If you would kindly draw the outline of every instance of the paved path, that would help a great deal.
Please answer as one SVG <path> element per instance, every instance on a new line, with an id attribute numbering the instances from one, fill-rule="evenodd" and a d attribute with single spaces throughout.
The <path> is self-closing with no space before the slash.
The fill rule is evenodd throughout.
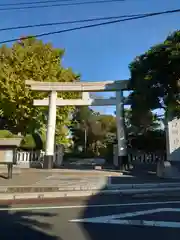
<path id="1" fill-rule="evenodd" d="M 43 185 L 51 185 L 53 186 L 61 184 L 65 180 L 73 182 L 73 180 L 77 182 L 76 183 L 80 181 L 80 179 L 86 179 L 86 181 L 90 182 L 95 180 L 96 179 L 106 178 L 108 176 L 118 176 L 121 174 L 118 172 L 103 171 L 89 170 L 66 170 L 62 169 L 44 170 L 35 170 L 37 169 L 31 170 L 25 169 L 18 173 L 13 174 L 13 178 L 11 179 L 6 179 L 6 173 L 0 174 L 0 186 L 22 186 Z"/>
<path id="2" fill-rule="evenodd" d="M 84 177 L 76 176 L 63 176 L 65 177 L 58 175 L 51 175 L 41 180 L 37 182 L 36 182 L 35 186 L 53 186 L 60 187 L 58 188 L 69 190 L 67 189 L 72 189 L 76 190 L 76 188 L 79 189 L 84 188 L 99 189 L 103 188 L 106 185 L 107 181 L 107 177 L 101 176 L 82 176 Z"/>
<path id="3" fill-rule="evenodd" d="M 13 174 L 13 179 L 6 179 L 7 174 L 3 173 L 0 174 L 0 186 L 26 186 L 39 185 L 37 186 L 44 185 L 53 186 L 61 184 L 66 181 L 74 183 L 78 182 L 83 184 L 86 182 L 93 183 L 98 182 L 98 179 L 104 179 L 110 176 L 112 180 L 111 183 L 114 184 L 131 184 L 135 183 L 164 182 L 176 182 L 180 181 L 179 179 L 161 179 L 153 175 L 149 175 L 143 176 L 141 174 L 137 175 L 131 175 L 131 173 L 124 173 L 127 175 L 120 175 L 120 172 L 116 171 L 105 170 L 101 171 L 95 170 L 75 170 L 59 169 L 47 170 L 27 169 L 21 169 L 21 172 Z"/>
<path id="4" fill-rule="evenodd" d="M 111 239 L 116 240 L 122 239 L 131 240 L 136 238 L 150 240 L 154 239 L 173 240 L 179 239 L 180 233 L 180 200 L 166 198 L 161 202 L 157 200 L 148 203 L 146 199 L 142 202 L 133 202 L 129 199 L 121 200 L 116 196 L 108 198 L 100 198 L 96 196 L 85 202 L 77 202 L 71 203 L 71 206 L 67 206 L 67 203 L 55 206 L 55 204 L 35 206 L 31 205 L 13 206 L 16 208 L 13 210 L 8 206 L 1 206 L 0 211 L 0 216 L 3 220 L 0 225 L 1 239 L 11 240 L 12 239 L 23 239 L 62 240 L 76 239 L 81 240 L 107 240 Z"/>
<path id="5" fill-rule="evenodd" d="M 156 177 L 146 176 L 148 177 L 125 176 L 121 176 L 119 172 L 84 170 L 57 170 L 59 169 L 51 170 L 29 170 L 27 169 L 18 174 L 14 174 L 12 179 L 4 179 L 2 176 L 0 179 L 0 199 L 16 199 L 32 197 L 39 198 L 48 198 L 52 196 L 52 192 L 54 197 L 86 196 L 95 194 L 95 192 L 101 189 L 106 190 L 120 189 L 124 189 L 135 188 L 129 185 L 136 184 L 143 184 L 141 188 L 146 188 L 147 187 L 145 183 L 164 183 L 168 186 L 162 186 L 165 187 L 173 187 L 168 183 L 175 182 L 175 186 L 172 188 L 177 187 L 177 183 L 180 184 L 179 180 L 169 180 L 159 179 Z M 125 194 L 125 191 L 120 193 L 121 194 Z M 27 195 L 31 193 L 31 196 Z M 23 193 L 27 193 L 26 195 Z M 160 190 L 164 191 L 163 189 Z"/>

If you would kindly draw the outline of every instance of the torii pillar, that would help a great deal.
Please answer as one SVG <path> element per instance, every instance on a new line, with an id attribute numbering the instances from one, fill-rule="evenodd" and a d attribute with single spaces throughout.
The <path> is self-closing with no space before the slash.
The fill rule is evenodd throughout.
<path id="1" fill-rule="evenodd" d="M 49 104 L 48 115 L 48 119 L 46 135 L 46 143 L 45 154 L 44 159 L 43 168 L 48 169 L 49 169 L 53 168 L 54 150 L 55 135 L 56 121 L 56 106 L 57 92 L 55 91 L 51 91 L 49 95 Z"/>
<path id="2" fill-rule="evenodd" d="M 124 162 L 125 163 L 127 160 L 127 156 L 128 158 L 127 152 L 127 148 L 126 133 L 125 129 L 124 112 L 124 101 L 123 92 L 121 89 L 120 91 L 116 91 L 116 112 L 117 132 L 117 136 L 118 154 L 118 166 L 121 168 Z"/>
<path id="3" fill-rule="evenodd" d="M 45 92 L 49 92 L 49 100 L 46 104 L 41 106 L 45 106 L 49 105 L 48 123 L 47 128 L 46 147 L 44 163 L 43 167 L 48 169 L 52 168 L 53 164 L 54 148 L 54 142 L 56 123 L 56 108 L 58 100 L 57 97 L 57 91 L 64 92 L 74 91 L 77 92 L 99 92 L 112 91 L 116 92 L 116 100 L 114 101 L 110 99 L 106 100 L 108 104 L 105 105 L 112 105 L 116 104 L 117 133 L 118 147 L 118 160 L 120 167 L 127 157 L 127 153 L 125 133 L 124 119 L 123 104 L 124 106 L 123 90 L 129 89 L 128 85 L 128 80 L 115 81 L 95 82 L 86 82 L 70 83 L 48 82 L 39 82 L 35 81 L 27 80 L 26 85 L 30 86 L 31 90 L 41 91 Z M 68 100 L 63 100 L 69 102 L 66 102 L 66 106 L 71 105 L 93 105 L 93 101 L 86 96 L 85 99 L 81 99 L 75 100 L 74 99 Z M 65 102 L 62 103 L 62 99 L 58 105 L 59 106 L 65 106 Z M 104 100 L 99 100 L 99 105 L 104 105 Z"/>

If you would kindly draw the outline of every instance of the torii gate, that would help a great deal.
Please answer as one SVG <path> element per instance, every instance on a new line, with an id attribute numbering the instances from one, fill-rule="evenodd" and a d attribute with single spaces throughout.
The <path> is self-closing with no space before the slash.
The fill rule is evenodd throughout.
<path id="1" fill-rule="evenodd" d="M 46 144 L 44 164 L 43 168 L 52 168 L 53 164 L 54 149 L 54 145 L 56 122 L 56 107 L 59 106 L 101 106 L 116 105 L 116 115 L 117 129 L 118 151 L 118 161 L 120 165 L 125 158 L 127 158 L 126 138 L 124 120 L 124 103 L 123 91 L 129 89 L 128 87 L 129 81 L 127 80 L 112 81 L 98 82 L 66 82 L 62 83 L 56 82 L 39 82 L 35 81 L 27 80 L 26 85 L 30 86 L 31 90 L 38 91 L 49 92 L 49 99 L 34 100 L 34 106 L 49 106 L 48 121 L 46 139 Z M 93 99 L 89 98 L 89 92 L 105 92 L 108 91 L 112 91 L 116 92 L 116 97 L 112 99 Z M 57 92 L 82 92 L 82 99 L 57 99 Z"/>

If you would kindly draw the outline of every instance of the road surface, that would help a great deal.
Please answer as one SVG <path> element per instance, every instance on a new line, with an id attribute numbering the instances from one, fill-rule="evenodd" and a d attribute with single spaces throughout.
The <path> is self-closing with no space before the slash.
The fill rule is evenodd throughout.
<path id="1" fill-rule="evenodd" d="M 129 240 L 136 239 L 151 240 L 155 239 L 172 240 L 180 239 L 180 199 L 175 198 L 157 199 L 153 201 L 148 200 L 134 201 L 129 199 L 123 200 L 118 196 L 96 197 L 87 201 L 75 201 L 68 205 L 68 203 L 53 204 L 29 205 L 22 205 L 8 206 L 6 205 L 0 206 L 0 217 L 1 221 L 0 228 L 0 236 L 2 240 L 23 239 L 30 240 L 28 239 L 57 240 L 97 240 L 122 239 Z"/>

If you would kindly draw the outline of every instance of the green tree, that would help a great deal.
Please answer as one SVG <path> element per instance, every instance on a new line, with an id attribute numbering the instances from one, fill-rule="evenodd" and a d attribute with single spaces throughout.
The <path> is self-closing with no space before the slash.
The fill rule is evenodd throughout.
<path id="1" fill-rule="evenodd" d="M 48 94 L 32 91 L 27 87 L 25 85 L 25 80 L 60 82 L 70 82 L 79 81 L 79 75 L 77 75 L 69 68 L 64 68 L 61 61 L 64 54 L 64 50 L 55 48 L 49 43 L 45 43 L 32 37 L 28 39 L 22 39 L 11 46 L 2 45 L 0 49 L 0 102 L 1 116 L 6 127 L 8 129 L 14 133 L 20 132 L 24 135 L 27 133 L 31 133 L 35 131 L 44 131 L 47 120 L 47 108 L 33 107 L 33 99 L 41 99 L 48 96 L 46 95 Z M 70 120 L 69 116 L 74 108 L 68 106 L 57 108 L 57 126 L 67 126 L 70 124 Z M 77 94 L 68 92 L 66 93 L 59 93 L 58 97 L 71 98 L 76 98 Z"/>
<path id="2" fill-rule="evenodd" d="M 130 82 L 131 88 L 133 92 L 131 96 L 132 98 L 132 106 L 133 114 L 139 116 L 139 119 L 144 116 L 149 114 L 149 109 L 163 108 L 166 113 L 170 113 L 174 115 L 179 115 L 180 111 L 179 97 L 180 77 L 180 31 L 177 31 L 167 37 L 165 41 L 151 48 L 143 54 L 135 58 L 135 60 L 129 65 L 131 74 Z"/>
<path id="3" fill-rule="evenodd" d="M 73 139 L 75 148 L 77 149 L 82 146 L 85 152 L 87 147 L 89 136 L 89 130 L 92 120 L 93 122 L 94 116 L 95 116 L 93 111 L 89 108 L 85 106 L 81 106 L 83 107 L 76 107 L 76 109 L 72 117 L 72 123 L 70 129 Z"/>
<path id="4" fill-rule="evenodd" d="M 137 113 L 135 108 L 133 113 L 132 109 L 125 109 L 125 124 L 127 133 L 130 134 L 136 135 L 139 134 L 143 134 L 149 131 L 154 131 L 160 128 L 160 122 L 157 115 L 155 114 L 151 111 L 145 112 L 147 113 L 142 116 L 143 115 L 138 115 L 138 110 Z"/>
<path id="5" fill-rule="evenodd" d="M 71 128 L 74 144 L 77 150 L 79 146 L 84 147 L 84 149 L 94 153 L 95 155 L 99 155 L 102 149 L 106 148 L 108 144 L 113 143 L 116 137 L 116 122 L 114 117 L 112 116 L 106 115 L 102 115 L 98 113 L 87 107 L 78 107 L 73 117 L 73 125 Z"/>
<path id="6" fill-rule="evenodd" d="M 116 124 L 116 118 L 114 116 L 110 115 L 108 115 L 100 114 L 98 118 L 98 120 L 100 124 L 101 127 L 100 127 L 102 142 L 106 143 L 107 144 L 113 143 L 116 138 L 116 131 L 117 133 L 116 127 L 117 129 Z"/>

